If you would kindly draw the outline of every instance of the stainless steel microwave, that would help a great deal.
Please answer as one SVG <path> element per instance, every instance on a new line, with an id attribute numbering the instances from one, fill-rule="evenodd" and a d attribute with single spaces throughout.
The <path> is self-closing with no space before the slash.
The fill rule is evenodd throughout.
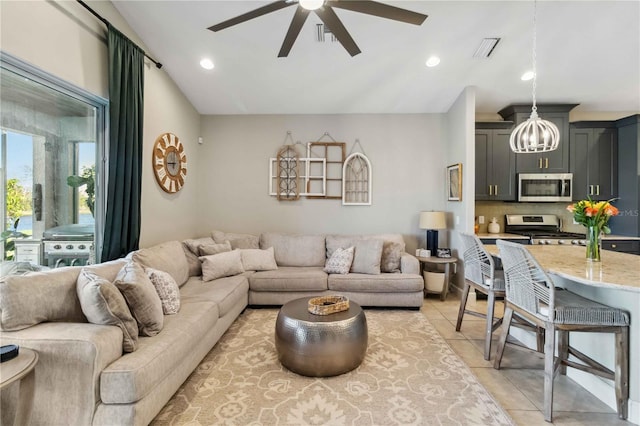
<path id="1" fill-rule="evenodd" d="M 534 173 L 530 174 L 518 174 L 518 201 L 527 202 L 563 202 L 572 201 L 572 180 L 573 176 L 571 173 L 555 174 Z"/>

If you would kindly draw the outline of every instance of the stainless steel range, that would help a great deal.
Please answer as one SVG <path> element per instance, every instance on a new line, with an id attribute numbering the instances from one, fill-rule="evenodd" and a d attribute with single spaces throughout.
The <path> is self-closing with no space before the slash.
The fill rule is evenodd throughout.
<path id="1" fill-rule="evenodd" d="M 64 266 L 82 266 L 86 265 L 91 257 L 93 249 L 94 231 L 94 224 L 90 225 L 72 224 L 55 227 L 44 232 L 43 237 L 43 256 L 45 264 L 52 268 L 56 268 Z"/>
<path id="2" fill-rule="evenodd" d="M 531 244 L 542 245 L 586 245 L 586 236 L 582 234 L 566 232 L 561 231 L 562 222 L 556 215 L 536 214 L 517 215 L 506 215 L 506 221 L 505 232 L 515 234 L 529 236 Z"/>

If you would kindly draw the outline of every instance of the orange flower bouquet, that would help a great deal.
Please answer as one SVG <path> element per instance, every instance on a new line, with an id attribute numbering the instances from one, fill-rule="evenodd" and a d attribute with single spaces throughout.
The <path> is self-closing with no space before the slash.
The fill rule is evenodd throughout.
<path id="1" fill-rule="evenodd" d="M 575 222 L 579 223 L 587 228 L 587 249 L 586 256 L 588 260 L 599 262 L 601 259 L 601 234 L 607 234 L 611 233 L 608 223 L 610 217 L 617 215 L 620 211 L 610 203 L 615 199 L 596 202 L 590 199 L 582 200 L 574 204 L 568 206 L 567 210 L 573 213 Z"/>

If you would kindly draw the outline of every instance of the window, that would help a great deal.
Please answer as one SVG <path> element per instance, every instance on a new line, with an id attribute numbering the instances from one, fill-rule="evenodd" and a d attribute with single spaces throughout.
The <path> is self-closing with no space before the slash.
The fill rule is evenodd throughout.
<path id="1" fill-rule="evenodd" d="M 0 98 L 2 139 L 0 145 L 0 196 L 3 201 L 0 217 L 2 236 L 0 251 L 3 261 L 26 261 L 50 267 L 85 264 L 99 257 L 104 213 L 103 190 L 103 161 L 105 149 L 106 109 L 107 101 L 58 79 L 3 52 L 0 56 Z"/>

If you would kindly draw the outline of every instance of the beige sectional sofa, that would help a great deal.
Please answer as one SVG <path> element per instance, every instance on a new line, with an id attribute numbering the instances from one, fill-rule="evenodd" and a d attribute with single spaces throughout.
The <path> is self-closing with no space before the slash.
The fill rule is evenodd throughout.
<path id="1" fill-rule="evenodd" d="M 214 231 L 213 236 L 182 242 L 169 242 L 135 252 L 125 259 L 84 267 L 111 282 L 127 262 L 133 260 L 144 266 L 168 272 L 179 286 L 181 310 L 175 315 L 165 315 L 162 331 L 153 337 L 139 337 L 136 351 L 123 354 L 123 331 L 114 325 L 97 325 L 88 322 L 76 292 L 76 283 L 82 267 L 71 267 L 2 278 L 0 282 L 0 340 L 2 345 L 15 344 L 36 350 L 38 355 L 32 423 L 40 425 L 145 425 L 152 420 L 247 305 L 279 305 L 299 297 L 336 293 L 342 294 L 362 305 L 418 308 L 422 305 L 423 283 L 417 259 L 405 253 L 401 235 L 367 236 L 343 236 L 262 234 L 260 238 Z M 203 282 L 200 259 L 194 252 L 207 245 L 225 241 L 240 249 L 272 248 L 278 269 L 244 272 Z M 382 240 L 397 253 L 398 244 L 402 247 L 396 273 L 375 273 L 375 260 L 359 259 L 366 268 L 373 267 L 372 273 L 326 274 L 323 270 L 325 259 L 335 247 L 355 243 L 362 245 L 361 254 L 367 250 L 365 240 Z M 15 388 L 2 393 L 2 425 L 14 414 Z"/>

